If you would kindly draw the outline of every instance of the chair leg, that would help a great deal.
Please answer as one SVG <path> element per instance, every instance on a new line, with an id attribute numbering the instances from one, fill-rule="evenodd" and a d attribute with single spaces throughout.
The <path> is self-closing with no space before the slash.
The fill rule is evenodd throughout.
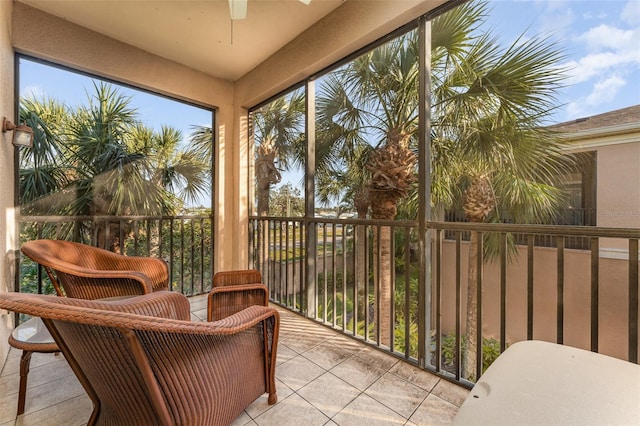
<path id="1" fill-rule="evenodd" d="M 32 352 L 31 351 L 23 350 L 20 362 L 20 374 L 19 391 L 19 395 L 17 413 L 18 416 L 24 414 L 25 404 L 27 383 L 27 379 L 29 371 Z"/>

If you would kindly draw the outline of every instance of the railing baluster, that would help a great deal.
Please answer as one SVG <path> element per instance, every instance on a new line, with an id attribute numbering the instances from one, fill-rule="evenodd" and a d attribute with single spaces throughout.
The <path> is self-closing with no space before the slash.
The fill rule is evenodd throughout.
<path id="1" fill-rule="evenodd" d="M 370 252 L 370 240 L 369 236 L 370 232 L 370 226 L 365 226 L 365 239 L 364 243 L 365 247 L 364 251 L 365 253 L 365 271 L 366 275 L 363 279 L 364 286 L 363 297 L 363 301 L 362 301 L 364 309 L 363 313 L 364 317 L 365 327 L 363 331 L 365 341 L 368 341 L 370 320 L 369 303 L 369 293 L 370 281 L 369 276 L 371 273 L 371 267 L 369 254 Z"/>
<path id="2" fill-rule="evenodd" d="M 139 236 L 138 225 L 138 221 L 134 219 L 133 223 L 134 243 L 134 255 L 137 256 L 139 255 L 138 248 L 138 240 Z"/>
<path id="3" fill-rule="evenodd" d="M 195 224 L 193 219 L 188 219 L 190 224 L 190 266 L 190 294 L 192 295 L 194 294 L 195 276 L 194 278 L 195 270 Z"/>
<path id="4" fill-rule="evenodd" d="M 285 290 L 284 288 L 285 293 L 284 302 L 283 302 L 285 306 L 289 306 L 290 300 L 289 302 L 290 294 L 290 285 L 289 281 L 290 277 L 289 271 L 290 265 L 290 258 L 289 254 L 290 250 L 290 232 L 289 234 L 290 227 L 290 223 L 289 221 L 286 222 L 285 239 L 285 277 L 284 282 Z"/>
<path id="5" fill-rule="evenodd" d="M 149 219 L 146 219 L 146 256 L 151 256 L 152 251 L 151 250 L 151 219 L 147 218 Z"/>
<path id="6" fill-rule="evenodd" d="M 349 225 L 343 223 L 342 228 L 341 242 L 342 248 L 342 327 L 342 331 L 345 332 L 347 325 L 347 293 L 348 281 L 347 258 L 348 257 L 347 230 Z"/>
<path id="7" fill-rule="evenodd" d="M 170 219 L 169 226 L 169 271 L 170 269 L 169 289 L 173 289 L 174 264 L 174 219 Z"/>
<path id="8" fill-rule="evenodd" d="M 307 269 L 305 265 L 307 256 L 309 252 L 307 249 L 307 232 L 308 222 L 301 222 L 300 234 L 301 244 L 301 253 L 300 276 L 300 284 L 301 282 L 300 290 L 301 290 L 299 299 L 298 297 L 300 307 L 298 311 L 302 312 L 304 305 L 303 299 L 303 295 L 307 295 Z"/>
<path id="9" fill-rule="evenodd" d="M 440 372 L 441 368 L 442 335 L 442 247 L 443 231 L 437 228 L 436 233 L 436 257 L 434 265 L 436 269 L 435 288 L 436 293 L 435 300 L 435 308 L 436 312 L 435 321 L 435 334 L 436 345 L 435 352 L 435 367 L 437 372 Z"/>
<path id="10" fill-rule="evenodd" d="M 504 352 L 506 348 L 506 343 L 507 339 L 506 334 L 506 320 L 507 298 L 507 254 L 508 247 L 507 246 L 507 233 L 500 233 L 500 352 Z"/>
<path id="11" fill-rule="evenodd" d="M 411 231 L 410 227 L 404 227 L 405 239 L 405 248 L 404 246 L 405 257 L 404 261 L 405 265 L 405 272 L 404 274 L 405 280 L 404 284 L 405 288 L 404 313 L 403 314 L 405 321 L 405 331 L 404 329 L 405 337 L 405 358 L 409 358 L 411 345 L 410 344 L 411 306 L 411 301 L 412 297 L 411 290 L 411 282 L 410 278 L 411 274 Z M 415 297 L 417 301 L 417 293 Z"/>
<path id="12" fill-rule="evenodd" d="M 276 221 L 270 221 L 269 223 L 270 225 L 269 250 L 266 254 L 268 261 L 271 279 L 270 279 L 273 295 L 274 300 L 279 300 L 279 296 L 277 293 L 278 289 L 276 287 L 277 284 L 276 269 L 277 254 L 276 249 Z M 271 258 L 271 254 L 273 251 L 273 261 Z"/>
<path id="13" fill-rule="evenodd" d="M 375 258 L 373 291 L 375 310 L 375 317 L 373 321 L 375 322 L 375 337 L 376 345 L 379 347 L 381 343 L 381 311 L 382 307 L 380 294 L 381 290 L 380 283 L 382 278 L 381 269 L 381 231 L 382 227 L 380 225 L 376 225 L 375 232 L 377 237 L 375 243 L 375 250 L 378 255 L 373 254 Z"/>
<path id="14" fill-rule="evenodd" d="M 295 309 L 297 288 L 299 288 L 298 281 L 298 274 L 296 274 L 296 267 L 303 260 L 297 252 L 297 245 L 296 243 L 297 239 L 296 237 L 299 230 L 298 222 L 293 220 L 292 231 L 292 251 L 293 255 L 292 264 L 291 289 L 291 294 L 288 300 L 288 306 L 293 309 Z"/>
<path id="15" fill-rule="evenodd" d="M 359 304 L 359 289 L 360 283 L 363 278 L 359 276 L 358 259 L 361 257 L 358 249 L 359 245 L 359 239 L 362 232 L 360 229 L 363 226 L 357 224 L 353 226 L 353 261 L 352 259 L 354 275 L 353 298 L 354 299 L 352 316 L 353 320 L 353 335 L 356 336 L 358 327 L 357 325 L 359 320 L 358 310 Z"/>
<path id="16" fill-rule="evenodd" d="M 534 236 L 528 233 L 527 238 L 527 340 L 533 340 L 534 302 Z"/>
<path id="17" fill-rule="evenodd" d="M 597 353 L 599 344 L 598 340 L 599 336 L 599 314 L 598 310 L 599 306 L 599 238 L 591 238 L 591 350 Z"/>
<path id="18" fill-rule="evenodd" d="M 332 291 L 333 289 L 332 298 L 333 313 L 332 320 L 332 325 L 336 328 L 337 322 L 338 311 L 337 302 L 337 245 L 337 239 L 336 224 L 331 224 L 332 234 Z"/>
<path id="19" fill-rule="evenodd" d="M 389 279 L 390 291 L 389 306 L 385 306 L 382 308 L 389 311 L 389 347 L 391 352 L 394 352 L 395 321 L 395 309 L 394 296 L 396 292 L 396 285 L 394 261 L 395 249 L 395 236 L 396 228 L 393 226 L 388 227 L 389 231 L 390 247 L 389 254 L 390 270 L 388 271 L 390 275 Z"/>
<path id="20" fill-rule="evenodd" d="M 278 287 L 278 293 L 279 291 L 278 300 L 283 304 L 283 292 L 284 294 L 283 288 L 284 286 L 283 279 L 285 275 L 283 272 L 283 262 L 284 264 L 283 253 L 284 241 L 283 237 L 284 231 L 283 233 L 284 227 L 286 222 L 281 219 L 278 222 L 278 232 L 279 230 L 278 238 L 278 242 L 279 246 L 277 251 L 278 257 L 278 269 L 277 267 L 278 275 L 277 279 Z"/>
<path id="21" fill-rule="evenodd" d="M 180 259 L 180 279 L 181 283 L 180 287 L 180 291 L 184 294 L 184 274 L 185 270 L 184 255 L 185 246 L 184 231 L 184 219 L 180 219 L 180 249 L 179 253 Z"/>
<path id="22" fill-rule="evenodd" d="M 119 231 L 118 236 L 119 240 L 118 241 L 119 245 L 120 253 L 125 254 L 124 245 L 124 233 L 125 221 L 123 220 L 118 221 L 119 227 Z"/>
<path id="23" fill-rule="evenodd" d="M 324 322 L 327 322 L 328 306 L 328 288 L 327 261 L 327 224 L 323 223 L 321 227 L 317 227 L 323 231 L 322 239 L 323 249 L 322 254 L 323 276 L 323 301 L 322 299 L 323 307 L 323 311 L 322 318 Z"/>
<path id="24" fill-rule="evenodd" d="M 558 236 L 557 239 L 557 315 L 557 343 L 563 344 L 564 340 L 564 254 L 565 236 Z"/>
<path id="25" fill-rule="evenodd" d="M 639 300 L 638 289 L 639 284 L 638 259 L 639 248 L 638 245 L 638 239 L 630 239 L 629 242 L 629 301 L 629 322 L 628 357 L 630 362 L 638 364 L 638 304 Z"/>
<path id="26" fill-rule="evenodd" d="M 162 239 L 163 231 L 163 220 L 161 217 L 158 221 L 157 225 L 158 229 L 158 240 L 159 238 L 158 245 L 158 255 L 159 257 L 164 259 L 163 254 L 163 237 Z M 169 284 L 171 285 L 171 281 Z"/>
<path id="27" fill-rule="evenodd" d="M 204 285 L 205 275 L 204 262 L 204 258 L 205 254 L 204 247 L 205 240 L 204 236 L 205 234 L 205 230 L 204 219 L 200 217 L 199 224 L 200 236 L 199 240 L 200 254 L 200 267 L 199 265 L 200 273 L 200 292 L 205 292 Z"/>
<path id="28" fill-rule="evenodd" d="M 483 310 L 482 305 L 482 297 L 484 253 L 484 235 L 482 232 L 478 232 L 478 246 L 476 262 L 477 286 L 477 302 L 476 304 L 477 308 L 476 319 L 477 317 L 476 328 L 476 374 L 476 380 L 482 374 L 483 360 L 483 348 L 482 325 L 483 324 L 482 317 Z"/>
<path id="29" fill-rule="evenodd" d="M 455 374 L 456 380 L 460 380 L 462 367 L 461 362 L 461 318 L 460 320 L 461 307 L 461 231 L 455 231 L 455 341 L 454 358 Z"/>

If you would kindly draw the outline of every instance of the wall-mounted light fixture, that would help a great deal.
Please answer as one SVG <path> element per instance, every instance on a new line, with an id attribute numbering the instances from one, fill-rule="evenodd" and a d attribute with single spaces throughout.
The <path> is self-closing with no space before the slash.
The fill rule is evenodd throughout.
<path id="1" fill-rule="evenodd" d="M 32 129 L 28 126 L 24 125 L 17 125 L 17 126 L 3 116 L 2 121 L 2 132 L 13 131 L 12 144 L 16 146 L 32 147 L 34 134 Z"/>

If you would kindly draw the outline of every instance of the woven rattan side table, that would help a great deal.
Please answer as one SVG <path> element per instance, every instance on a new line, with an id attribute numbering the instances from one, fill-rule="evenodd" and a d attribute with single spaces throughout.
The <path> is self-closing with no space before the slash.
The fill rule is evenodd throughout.
<path id="1" fill-rule="evenodd" d="M 41 319 L 37 317 L 34 317 L 16 327 L 8 339 L 8 343 L 13 347 L 23 351 L 21 356 L 20 367 L 19 397 L 18 402 L 17 415 L 24 414 L 27 382 L 27 378 L 29 371 L 31 356 L 33 352 L 44 353 L 55 353 L 60 351 Z"/>

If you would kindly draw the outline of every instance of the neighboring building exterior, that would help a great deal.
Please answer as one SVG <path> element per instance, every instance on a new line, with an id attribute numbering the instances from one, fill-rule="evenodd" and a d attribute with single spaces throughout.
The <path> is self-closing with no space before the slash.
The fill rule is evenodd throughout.
<path id="1" fill-rule="evenodd" d="M 595 212 L 587 215 L 587 219 L 584 224 L 602 227 L 627 228 L 640 228 L 640 105 L 620 109 L 551 126 L 554 130 L 559 131 L 572 147 L 574 152 L 584 153 L 581 159 L 586 168 L 578 178 L 569 182 L 568 189 L 574 193 L 572 200 L 579 200 L 581 204 L 573 207 Z"/>
<path id="2" fill-rule="evenodd" d="M 552 126 L 570 143 L 570 151 L 577 153 L 584 169 L 565 177 L 565 187 L 570 192 L 568 213 L 562 217 L 559 224 L 595 226 L 609 228 L 640 228 L 640 104 L 594 116 Z M 628 308 L 629 304 L 628 277 L 628 239 L 599 238 L 599 323 L 600 331 L 599 352 L 625 359 L 628 349 Z M 580 241 L 579 237 L 572 245 L 567 241 L 564 256 L 564 344 L 590 349 L 591 259 L 589 240 Z M 534 250 L 533 279 L 535 283 L 533 338 L 550 341 L 556 340 L 557 296 L 557 255 L 554 238 L 539 245 Z M 506 337 L 509 344 L 526 339 L 527 307 L 527 246 L 521 244 L 506 268 Z M 500 265 L 498 259 L 485 263 L 483 271 L 483 336 L 499 338 L 500 334 Z M 443 312 L 455 312 L 456 262 L 455 241 L 445 240 L 443 244 L 442 287 Z M 460 281 L 465 284 L 467 277 L 468 245 L 463 243 L 461 255 L 462 264 Z M 442 315 L 443 329 L 449 332 L 455 329 L 456 316 Z M 465 312 L 466 291 L 463 285 L 461 311 Z"/>

